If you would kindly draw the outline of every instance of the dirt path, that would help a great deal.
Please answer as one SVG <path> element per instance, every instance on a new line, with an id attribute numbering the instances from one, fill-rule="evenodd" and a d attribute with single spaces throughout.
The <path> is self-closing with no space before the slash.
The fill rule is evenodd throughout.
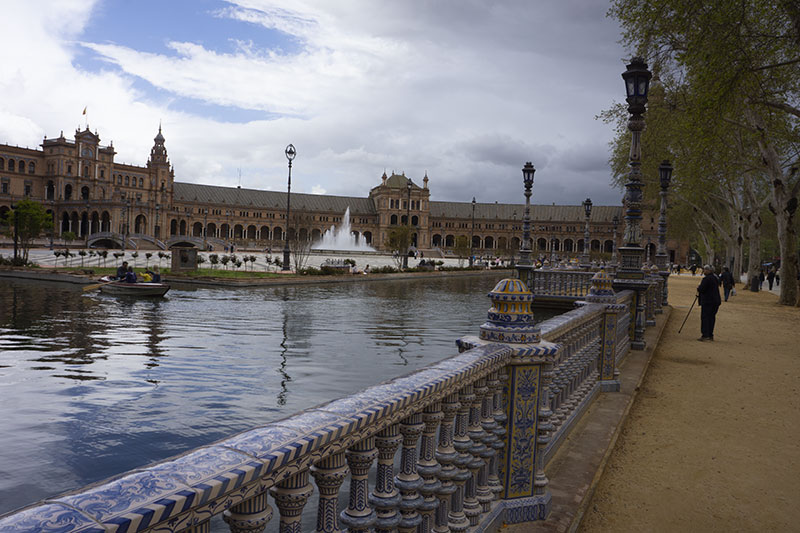
<path id="1" fill-rule="evenodd" d="M 680 336 L 677 332 L 693 300 L 700 277 L 674 276 L 670 278 L 670 302 L 674 308 L 637 399 L 582 523 L 581 531 L 800 531 L 800 322 L 800 309 L 777 306 L 777 296 L 768 292 L 754 293 L 743 290 L 719 309 L 714 342 L 698 342 L 700 315 L 696 305 Z"/>

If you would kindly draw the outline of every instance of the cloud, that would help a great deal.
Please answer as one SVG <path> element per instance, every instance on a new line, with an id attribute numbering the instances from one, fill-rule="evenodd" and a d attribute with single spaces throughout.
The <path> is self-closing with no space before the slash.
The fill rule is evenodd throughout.
<path id="1" fill-rule="evenodd" d="M 520 166 L 531 159 L 537 167 L 536 195 L 540 202 L 580 203 L 589 189 L 612 200 L 620 194 L 610 187 L 607 146 L 614 131 L 593 117 L 621 96 L 622 51 L 616 43 L 619 29 L 603 15 L 606 7 L 591 0 L 554 2 L 456 0 L 377 3 L 364 0 L 345 3 L 305 0 L 290 4 L 266 0 L 229 0 L 207 15 L 212 32 L 215 20 L 233 21 L 282 33 L 293 43 L 290 52 L 278 45 L 268 50 L 245 40 L 219 51 L 198 31 L 195 39 L 170 39 L 158 53 L 130 42 L 123 44 L 94 39 L 88 23 L 102 8 L 113 21 L 113 3 L 53 2 L 48 10 L 18 2 L 25 25 L 8 25 L 0 37 L 0 46 L 11 51 L 0 84 L 0 141 L 37 146 L 44 135 L 70 134 L 81 122 L 80 111 L 88 104 L 90 125 L 107 142 L 113 139 L 119 161 L 144 165 L 160 120 L 177 180 L 235 186 L 241 169 L 243 187 L 283 190 L 286 177 L 285 145 L 291 142 L 299 149 L 293 172 L 293 190 L 364 197 L 379 181 L 383 169 L 404 171 L 418 183 L 427 171 L 435 199 L 469 201 L 472 196 L 503 202 L 522 202 Z M 225 109 L 236 110 L 236 119 L 225 120 Z M 221 106 L 211 117 L 202 107 Z M 75 61 L 89 53 L 92 62 Z"/>

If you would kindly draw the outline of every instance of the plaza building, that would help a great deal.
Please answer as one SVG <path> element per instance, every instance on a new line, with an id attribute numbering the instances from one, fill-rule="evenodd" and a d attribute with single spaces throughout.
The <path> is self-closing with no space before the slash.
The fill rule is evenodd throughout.
<path id="1" fill-rule="evenodd" d="M 241 249 L 280 251 L 288 230 L 290 239 L 317 242 L 331 226 L 339 225 L 348 210 L 351 228 L 357 240 L 383 250 L 391 230 L 400 225 L 411 225 L 413 246 L 430 257 L 452 251 L 461 235 L 471 240 L 473 253 L 478 256 L 509 257 L 520 248 L 524 204 L 430 201 L 430 179 L 426 174 L 419 182 L 401 173 L 384 174 L 366 197 L 353 197 L 292 193 L 290 221 L 286 221 L 287 193 L 198 184 L 176 181 L 160 126 L 145 166 L 117 163 L 113 143 L 103 146 L 97 133 L 86 127 L 69 140 L 61 133 L 58 138 L 44 139 L 39 150 L 0 144 L 0 215 L 4 215 L 17 201 L 26 198 L 42 203 L 55 220 L 51 240 L 59 241 L 65 232 L 72 232 L 89 247 L 163 249 L 178 245 L 189 245 L 208 250 Z M 531 227 L 534 256 L 566 258 L 580 256 L 583 250 L 585 215 L 582 205 L 531 205 Z M 590 219 L 590 247 L 593 258 L 609 258 L 614 248 L 614 217 L 618 219 L 617 240 L 622 238 L 624 206 L 593 206 Z M 644 211 L 642 226 L 646 257 L 653 259 L 656 251 L 658 211 Z M 685 262 L 689 249 L 687 243 L 669 240 L 667 244 L 670 262 Z"/>

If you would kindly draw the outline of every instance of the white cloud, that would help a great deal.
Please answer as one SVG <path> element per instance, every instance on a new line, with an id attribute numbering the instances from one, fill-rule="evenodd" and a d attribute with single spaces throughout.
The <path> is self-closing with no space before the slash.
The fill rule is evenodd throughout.
<path id="1" fill-rule="evenodd" d="M 266 0 L 237 0 L 213 14 L 284 32 L 299 44 L 298 53 L 258 49 L 248 41 L 227 54 L 207 47 L 199 34 L 194 42 L 171 40 L 168 53 L 156 54 L 116 43 L 98 42 L 83 31 L 94 9 L 112 9 L 112 5 L 57 1 L 47 9 L 18 2 L 25 25 L 7 25 L 0 35 L 1 49 L 12 50 L 0 86 L 0 141 L 34 146 L 63 129 L 68 137 L 81 120 L 80 111 L 88 104 L 90 124 L 107 143 L 112 138 L 120 161 L 144 165 L 159 121 L 163 120 L 167 146 L 179 180 L 226 185 L 238 185 L 238 169 L 242 168 L 242 186 L 282 190 L 286 177 L 285 145 L 291 142 L 299 149 L 293 172 L 293 191 L 365 196 L 385 169 L 402 171 L 419 183 L 427 170 L 434 199 L 521 201 L 521 165 L 531 159 L 538 169 L 533 201 L 579 203 L 589 190 L 598 203 L 618 202 L 622 193 L 611 189 L 603 155 L 613 130 L 592 117 L 623 95 L 620 74 L 624 68 L 615 25 L 604 17 L 605 6 L 592 0 L 538 3 L 524 1 L 360 2 L 297 1 L 290 5 Z M 280 115 L 234 124 L 192 114 L 184 99 Z M 108 67 L 99 73 L 77 69 L 75 57 L 82 49 L 102 57 Z M 161 90 L 143 92 L 148 84 Z"/>

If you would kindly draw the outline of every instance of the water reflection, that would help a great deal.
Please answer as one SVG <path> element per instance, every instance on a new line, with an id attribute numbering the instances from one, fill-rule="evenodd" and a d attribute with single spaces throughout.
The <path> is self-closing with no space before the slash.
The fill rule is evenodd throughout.
<path id="1" fill-rule="evenodd" d="M 0 513 L 182 452 L 411 371 L 455 353 L 454 338 L 476 333 L 490 303 L 485 297 L 497 278 L 468 278 L 451 280 L 404 281 L 254 289 L 173 289 L 164 300 L 138 300 L 82 293 L 80 288 L 22 281 L 0 282 L 0 420 Z"/>

